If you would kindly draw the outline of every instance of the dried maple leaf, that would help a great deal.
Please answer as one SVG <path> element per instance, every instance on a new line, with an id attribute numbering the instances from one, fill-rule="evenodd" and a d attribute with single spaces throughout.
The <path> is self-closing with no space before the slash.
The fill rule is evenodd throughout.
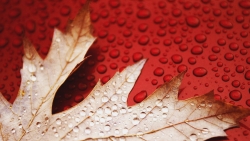
<path id="1" fill-rule="evenodd" d="M 1 136 L 0 140 L 6 141 L 23 140 L 128 140 L 159 140 L 204 140 L 212 137 L 221 136 L 226 136 L 224 130 L 229 128 L 235 126 L 238 121 L 250 114 L 250 110 L 224 103 L 213 99 L 213 92 L 197 97 L 192 98 L 185 100 L 178 100 L 178 92 L 184 72 L 180 74 L 169 82 L 158 88 L 154 93 L 141 103 L 131 107 L 127 107 L 127 97 L 135 83 L 146 60 L 142 60 L 134 65 L 128 67 L 121 72 L 116 73 L 113 78 L 104 85 L 99 81 L 93 90 L 86 99 L 74 107 L 64 112 L 53 115 L 51 113 L 51 109 L 54 96 L 58 88 L 75 69 L 76 65 L 81 62 L 84 55 L 94 40 L 90 32 L 90 24 L 88 8 L 85 7 L 71 24 L 67 33 L 64 34 L 55 29 L 51 49 L 46 59 L 42 60 L 29 42 L 25 40 L 25 55 L 23 58 L 23 69 L 21 70 L 22 80 L 19 94 L 12 106 L 1 94 L 0 96 L 1 101 L 0 106 L 1 111 L 0 120 L 0 130 Z"/>

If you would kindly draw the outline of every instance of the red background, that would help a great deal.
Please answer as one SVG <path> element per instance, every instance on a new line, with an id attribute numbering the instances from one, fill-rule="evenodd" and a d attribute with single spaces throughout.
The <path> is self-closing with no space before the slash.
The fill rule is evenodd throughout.
<path id="1" fill-rule="evenodd" d="M 214 89 L 216 99 L 223 100 L 230 103 L 248 108 L 250 107 L 250 72 L 249 68 L 250 60 L 249 24 L 250 20 L 250 1 L 238 0 L 195 0 L 191 1 L 185 0 L 128 0 L 124 1 L 114 0 L 93 0 L 91 3 L 91 18 L 94 30 L 94 35 L 98 38 L 88 51 L 87 56 L 91 55 L 80 68 L 63 85 L 58 91 L 55 97 L 53 108 L 53 113 L 59 112 L 67 109 L 75 105 L 85 98 L 99 79 L 104 83 L 116 72 L 129 65 L 132 65 L 137 59 L 144 58 L 148 59 L 136 84 L 129 96 L 128 101 L 129 106 L 135 104 L 134 98 L 138 93 L 142 95 L 146 92 L 148 96 L 161 84 L 175 76 L 180 72 L 186 69 L 188 70 L 182 83 L 179 98 L 184 99 L 197 95 L 201 95 Z M 63 32 L 69 19 L 73 19 L 79 10 L 85 2 L 84 0 L 21 0 L 0 0 L 0 90 L 9 102 L 14 101 L 19 88 L 21 77 L 19 72 L 22 67 L 22 58 L 23 54 L 22 39 L 25 35 L 34 44 L 41 57 L 45 58 L 49 50 L 54 28 L 58 28 Z M 239 140 L 237 141 L 249 140 L 250 120 L 247 118 L 241 121 L 241 127 L 236 129 L 228 130 L 228 138 L 218 138 L 210 140 Z"/>

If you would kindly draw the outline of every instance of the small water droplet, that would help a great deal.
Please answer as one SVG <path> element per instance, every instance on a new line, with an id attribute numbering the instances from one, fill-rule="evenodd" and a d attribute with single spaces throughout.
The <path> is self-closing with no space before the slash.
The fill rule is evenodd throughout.
<path id="1" fill-rule="evenodd" d="M 167 113 L 169 110 L 167 106 L 164 106 L 161 111 L 164 113 Z"/>
<path id="2" fill-rule="evenodd" d="M 103 104 L 104 103 L 109 101 L 109 99 L 107 96 L 103 96 L 101 100 L 102 100 Z"/>
<path id="3" fill-rule="evenodd" d="M 127 129 L 126 127 L 122 130 L 123 134 L 127 134 L 128 132 L 128 127 Z"/>
<path id="4" fill-rule="evenodd" d="M 87 113 L 83 110 L 81 111 L 80 112 L 80 116 L 85 116 L 86 114 Z"/>
<path id="5" fill-rule="evenodd" d="M 164 104 L 163 103 L 160 99 L 158 99 L 155 104 L 156 104 L 156 106 L 160 107 Z"/>
<path id="6" fill-rule="evenodd" d="M 111 97 L 111 101 L 115 101 L 114 102 L 118 100 L 118 96 L 116 94 Z"/>
<path id="7" fill-rule="evenodd" d="M 118 129 L 115 129 L 115 134 L 119 134 L 120 133 Z"/>
<path id="8" fill-rule="evenodd" d="M 56 131 L 54 134 L 55 137 L 59 137 L 59 135 Z"/>
<path id="9" fill-rule="evenodd" d="M 13 129 L 10 131 L 14 134 L 16 132 L 15 129 Z"/>
<path id="10" fill-rule="evenodd" d="M 62 122 L 60 118 L 57 118 L 56 120 L 56 124 L 59 125 L 61 125 Z"/>
<path id="11" fill-rule="evenodd" d="M 146 117 L 146 113 L 145 112 L 141 112 L 140 114 L 140 118 L 142 118 Z"/>
<path id="12" fill-rule="evenodd" d="M 111 125 L 105 125 L 104 128 L 105 131 L 109 131 L 111 129 L 110 126 Z"/>
<path id="13" fill-rule="evenodd" d="M 204 134 L 208 134 L 209 133 L 209 129 L 207 128 L 203 128 L 201 132 Z"/>
<path id="14" fill-rule="evenodd" d="M 193 141 L 197 141 L 197 135 L 195 134 L 191 134 L 189 137 L 190 140 Z"/>
<path id="15" fill-rule="evenodd" d="M 41 123 L 39 122 L 36 123 L 37 128 L 40 128 L 41 127 Z"/>
<path id="16" fill-rule="evenodd" d="M 36 72 L 36 66 L 34 64 L 30 64 L 28 68 L 29 72 L 32 73 Z"/>
<path id="17" fill-rule="evenodd" d="M 33 82 L 37 80 L 36 76 L 33 74 L 30 76 L 31 81 L 33 81 Z"/>
<path id="18" fill-rule="evenodd" d="M 139 122 L 139 118 L 135 117 L 132 121 L 133 125 L 135 125 L 139 124 L 140 120 Z"/>
<path id="19" fill-rule="evenodd" d="M 91 132 L 90 128 L 88 127 L 86 127 L 85 132 L 86 134 L 90 134 Z"/>
<path id="20" fill-rule="evenodd" d="M 73 128 L 73 132 L 77 132 L 75 133 L 79 132 L 79 128 L 80 127 L 76 126 Z"/>
<path id="21" fill-rule="evenodd" d="M 44 70 L 44 66 L 42 65 L 40 65 L 40 70 L 44 71 L 42 70 Z"/>

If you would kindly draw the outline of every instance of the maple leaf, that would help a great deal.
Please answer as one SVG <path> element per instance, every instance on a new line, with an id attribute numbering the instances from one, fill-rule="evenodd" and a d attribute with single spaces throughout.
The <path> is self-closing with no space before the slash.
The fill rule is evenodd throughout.
<path id="1" fill-rule="evenodd" d="M 117 72 L 106 84 L 102 85 L 100 80 L 96 85 L 92 91 L 85 100 L 72 108 L 64 112 L 52 115 L 51 113 L 53 99 L 57 90 L 70 74 L 77 69 L 76 65 L 82 62 L 83 57 L 94 40 L 94 38 L 91 34 L 91 23 L 89 17 L 88 2 L 70 25 L 68 31 L 64 34 L 57 30 L 54 31 L 54 35 L 50 51 L 45 60 L 41 59 L 31 44 L 26 39 L 24 45 L 25 55 L 23 58 L 23 67 L 21 71 L 22 79 L 19 94 L 12 106 L 1 94 L 0 96 L 0 108 L 1 112 L 0 119 L 0 131 L 1 135 L 0 140 L 6 141 L 23 140 L 114 140 L 165 140 L 205 140 L 212 137 L 223 136 L 227 136 L 223 130 L 236 126 L 238 121 L 250 114 L 250 110 L 224 103 L 224 102 L 214 100 L 214 96 L 213 91 L 201 96 L 195 97 L 185 100 L 178 100 L 178 90 L 185 72 L 180 74 L 169 82 L 164 84 L 145 100 L 138 104 L 131 107 L 127 107 L 127 98 L 137 79 L 146 60 L 142 60 L 132 66 L 129 66 L 121 72 Z"/>

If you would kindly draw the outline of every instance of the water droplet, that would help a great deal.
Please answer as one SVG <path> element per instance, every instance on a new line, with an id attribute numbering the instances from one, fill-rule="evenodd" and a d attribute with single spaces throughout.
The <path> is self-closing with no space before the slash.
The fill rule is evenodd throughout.
<path id="1" fill-rule="evenodd" d="M 116 94 L 111 97 L 111 101 L 115 101 L 114 102 L 118 100 L 118 96 Z"/>
<path id="2" fill-rule="evenodd" d="M 179 50 L 184 52 L 185 51 L 189 48 L 188 47 L 186 44 L 183 44 L 179 46 Z"/>
<path id="3" fill-rule="evenodd" d="M 139 116 L 141 118 L 145 118 L 146 117 L 146 113 L 145 112 L 141 112 Z"/>
<path id="4" fill-rule="evenodd" d="M 183 65 L 179 65 L 177 69 L 178 72 L 180 73 L 187 70 L 188 69 L 186 65 L 182 64 Z"/>
<path id="5" fill-rule="evenodd" d="M 154 71 L 154 75 L 158 76 L 162 76 L 164 74 L 164 70 L 160 67 L 157 67 Z"/>
<path id="6" fill-rule="evenodd" d="M 126 127 L 122 130 L 123 134 L 127 134 L 128 132 L 128 127 L 127 129 Z"/>
<path id="7" fill-rule="evenodd" d="M 164 43 L 165 46 L 170 46 L 172 43 L 173 42 L 169 39 L 165 39 L 163 43 Z"/>
<path id="8" fill-rule="evenodd" d="M 164 57 L 161 57 L 159 60 L 159 62 L 163 63 L 161 64 L 166 64 L 168 61 L 168 59 Z"/>
<path id="9" fill-rule="evenodd" d="M 103 96 L 101 100 L 102 100 L 103 103 L 105 103 L 109 101 L 109 98 L 107 96 Z"/>
<path id="10" fill-rule="evenodd" d="M 246 80 L 250 80 L 250 70 L 249 70 L 245 72 L 245 78 Z"/>
<path id="11" fill-rule="evenodd" d="M 142 32 L 144 32 L 148 29 L 148 25 L 145 23 L 141 23 L 143 24 L 138 25 L 138 30 Z"/>
<path id="12" fill-rule="evenodd" d="M 109 114 L 107 115 L 111 114 L 111 109 L 108 107 L 107 106 L 104 110 L 106 114 Z"/>
<path id="13" fill-rule="evenodd" d="M 14 130 L 16 129 L 13 129 L 11 131 L 13 135 L 16 131 Z"/>
<path id="14" fill-rule="evenodd" d="M 163 104 L 163 102 L 159 99 L 155 102 L 156 106 L 161 107 Z"/>
<path id="15" fill-rule="evenodd" d="M 229 61 L 232 61 L 234 59 L 234 55 L 231 53 L 226 53 L 224 56 L 225 59 Z"/>
<path id="16" fill-rule="evenodd" d="M 32 73 L 36 72 L 36 66 L 34 64 L 30 64 L 28 68 L 29 72 Z"/>
<path id="17" fill-rule="evenodd" d="M 176 17 L 179 17 L 182 13 L 183 12 L 179 9 L 173 9 L 172 11 L 172 15 Z"/>
<path id="18" fill-rule="evenodd" d="M 118 0 L 109 0 L 109 3 L 110 7 L 114 8 L 118 8 L 120 5 L 120 1 Z"/>
<path id="19" fill-rule="evenodd" d="M 246 48 L 250 48 L 250 42 L 248 41 L 244 41 L 243 44 L 244 47 Z"/>
<path id="20" fill-rule="evenodd" d="M 236 70 L 236 72 L 241 73 L 243 73 L 245 69 L 244 66 L 240 65 L 237 65 Z"/>
<path id="21" fill-rule="evenodd" d="M 82 116 L 82 117 L 86 115 L 86 113 L 83 109 L 81 112 L 80 110 L 80 116 Z"/>
<path id="22" fill-rule="evenodd" d="M 25 26 L 27 31 L 31 33 L 33 33 L 35 31 L 36 27 L 36 25 L 34 21 L 30 20 L 28 21 L 27 21 Z"/>
<path id="23" fill-rule="evenodd" d="M 242 8 L 249 9 L 250 7 L 250 2 L 249 1 L 245 1 L 243 0 L 239 2 L 239 4 Z"/>
<path id="24" fill-rule="evenodd" d="M 144 100 L 147 96 L 147 92 L 146 91 L 142 91 L 138 93 L 134 96 L 133 100 L 137 103 L 139 103 Z"/>
<path id="25" fill-rule="evenodd" d="M 161 111 L 164 113 L 167 113 L 169 110 L 167 106 L 163 106 L 165 107 L 162 107 Z"/>
<path id="26" fill-rule="evenodd" d="M 198 67 L 193 70 L 193 74 L 198 77 L 202 77 L 206 75 L 207 74 L 207 70 L 205 68 L 201 67 Z"/>
<path id="27" fill-rule="evenodd" d="M 109 56 L 112 58 L 116 58 L 120 55 L 120 51 L 118 49 L 114 49 L 110 51 Z"/>
<path id="28" fill-rule="evenodd" d="M 242 96 L 241 92 L 237 90 L 234 90 L 230 92 L 229 95 L 232 100 L 237 101 L 241 100 Z"/>
<path id="29" fill-rule="evenodd" d="M 102 65 L 97 66 L 97 72 L 101 74 L 105 73 L 107 71 L 107 67 L 105 65 L 101 64 Z"/>
<path id="30" fill-rule="evenodd" d="M 132 121 L 133 125 L 135 125 L 139 124 L 140 120 L 139 122 L 139 118 L 135 117 Z"/>
<path id="31" fill-rule="evenodd" d="M 207 128 L 203 128 L 201 132 L 204 134 L 208 134 L 209 133 L 209 129 Z"/>
<path id="32" fill-rule="evenodd" d="M 209 57 L 208 57 L 210 61 L 215 61 L 219 58 L 215 55 L 209 55 Z"/>
<path id="33" fill-rule="evenodd" d="M 110 126 L 111 125 L 105 125 L 104 128 L 105 131 L 109 131 L 111 129 Z"/>
<path id="34" fill-rule="evenodd" d="M 160 49 L 156 47 L 154 49 L 153 47 L 150 51 L 151 55 L 156 56 L 158 56 L 160 53 Z"/>
<path id="35" fill-rule="evenodd" d="M 3 48 L 8 45 L 9 41 L 7 38 L 0 38 L 0 48 Z"/>
<path id="36" fill-rule="evenodd" d="M 223 46 L 226 44 L 226 40 L 222 39 L 218 39 L 217 41 L 218 45 Z"/>
<path id="37" fill-rule="evenodd" d="M 191 134 L 189 138 L 191 141 L 197 141 L 197 139 L 198 139 L 196 134 Z"/>
<path id="38" fill-rule="evenodd" d="M 70 14 L 71 10 L 69 6 L 63 6 L 60 10 L 61 15 L 66 16 Z"/>
<path id="39" fill-rule="evenodd" d="M 17 8 L 14 8 L 13 10 L 12 8 L 8 14 L 10 18 L 16 18 L 21 15 L 21 10 Z"/>
<path id="40" fill-rule="evenodd" d="M 214 46 L 213 45 L 212 50 L 214 53 L 219 53 L 220 52 L 220 48 L 218 46 Z"/>
<path id="41" fill-rule="evenodd" d="M 168 82 L 174 77 L 170 74 L 168 74 L 164 76 L 163 79 L 164 82 Z"/>
<path id="42" fill-rule="evenodd" d="M 59 137 L 59 135 L 56 131 L 54 134 L 55 137 Z"/>
<path id="43" fill-rule="evenodd" d="M 138 42 L 140 45 L 144 45 L 148 44 L 148 43 L 150 39 L 147 35 L 145 35 L 141 36 L 138 40 Z"/>
<path id="44" fill-rule="evenodd" d="M 239 47 L 237 43 L 230 43 L 229 48 L 233 51 L 239 50 L 238 49 Z"/>
<path id="45" fill-rule="evenodd" d="M 91 132 L 90 128 L 88 127 L 85 128 L 85 133 L 88 134 L 92 133 Z"/>
<path id="46" fill-rule="evenodd" d="M 187 26 L 188 25 L 192 27 L 195 27 L 199 26 L 200 22 L 200 21 L 197 17 L 193 16 L 190 16 L 186 17 Z"/>
<path id="47" fill-rule="evenodd" d="M 183 59 L 181 58 L 183 57 L 177 54 L 175 54 L 171 56 L 172 61 L 177 64 L 181 63 Z"/>
<path id="48" fill-rule="evenodd" d="M 149 18 L 151 14 L 149 10 L 147 9 L 140 9 L 137 13 L 137 17 L 141 19 L 145 19 Z"/>
<path id="49" fill-rule="evenodd" d="M 199 55 L 203 53 L 203 50 L 201 46 L 195 46 L 191 49 L 191 53 L 195 55 Z"/>
<path id="50" fill-rule="evenodd" d="M 207 37 L 203 34 L 198 34 L 195 36 L 195 40 L 199 43 L 202 43 L 206 41 Z"/>
<path id="51" fill-rule="evenodd" d="M 142 59 L 143 58 L 143 54 L 139 52 L 137 52 L 133 54 L 133 61 L 136 62 Z"/>
<path id="52" fill-rule="evenodd" d="M 73 132 L 77 132 L 75 133 L 79 132 L 79 128 L 80 127 L 76 126 L 73 128 Z"/>
<path id="53" fill-rule="evenodd" d="M 225 28 L 230 29 L 234 26 L 233 25 L 230 21 L 224 20 L 222 20 L 219 22 L 221 26 Z"/>
<path id="54" fill-rule="evenodd" d="M 62 122 L 60 118 L 57 118 L 56 120 L 56 124 L 59 125 L 61 125 Z"/>
<path id="55" fill-rule="evenodd" d="M 196 64 L 196 59 L 193 57 L 189 57 L 188 61 L 191 65 Z"/>
<path id="56" fill-rule="evenodd" d="M 39 122 L 36 123 L 37 128 L 40 128 L 41 127 L 41 123 Z"/>

